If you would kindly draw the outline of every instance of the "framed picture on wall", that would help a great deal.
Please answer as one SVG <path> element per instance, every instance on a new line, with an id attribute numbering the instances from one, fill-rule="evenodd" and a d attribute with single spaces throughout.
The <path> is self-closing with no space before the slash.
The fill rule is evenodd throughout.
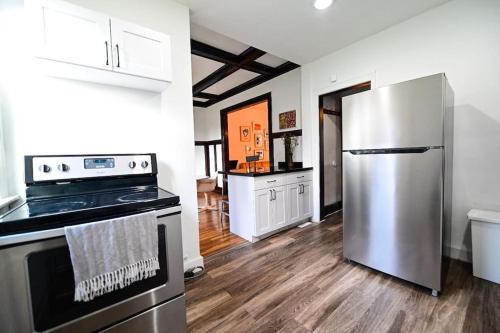
<path id="1" fill-rule="evenodd" d="M 251 155 L 252 151 L 252 147 L 248 145 L 245 145 L 245 154 L 247 155 Z"/>
<path id="2" fill-rule="evenodd" d="M 285 112 L 279 114 L 279 128 L 282 129 L 295 128 L 296 126 L 296 110 L 294 110 Z"/>
<path id="3" fill-rule="evenodd" d="M 250 132 L 251 134 L 251 130 L 250 126 L 240 126 L 240 141 L 243 142 L 249 142 L 251 137 Z"/>
<path id="4" fill-rule="evenodd" d="M 253 123 L 253 130 L 256 131 L 260 131 L 262 128 L 261 124 L 257 123 Z"/>
<path id="5" fill-rule="evenodd" d="M 269 132 L 268 129 L 264 129 L 263 131 L 264 135 L 264 137 L 266 140 L 269 136 Z"/>
<path id="6" fill-rule="evenodd" d="M 264 140 L 264 147 L 266 151 L 269 151 L 269 140 L 265 139 L 267 140 Z"/>
<path id="7" fill-rule="evenodd" d="M 263 135 L 261 134 L 255 134 L 255 147 L 260 148 L 264 147 L 263 146 Z"/>
<path id="8" fill-rule="evenodd" d="M 264 158 L 264 150 L 262 149 L 256 149 L 255 152 L 255 156 L 259 156 L 259 160 L 263 160 Z"/>

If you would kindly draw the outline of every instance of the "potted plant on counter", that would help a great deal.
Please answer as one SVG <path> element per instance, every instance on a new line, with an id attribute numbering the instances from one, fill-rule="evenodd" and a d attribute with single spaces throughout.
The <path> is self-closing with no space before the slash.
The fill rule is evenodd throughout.
<path id="1" fill-rule="evenodd" d="M 288 169 L 289 168 L 290 169 L 294 167 L 293 156 L 295 148 L 299 145 L 299 142 L 298 137 L 294 136 L 289 133 L 285 133 L 282 137 L 282 142 L 284 143 L 285 151 L 285 161 Z"/>

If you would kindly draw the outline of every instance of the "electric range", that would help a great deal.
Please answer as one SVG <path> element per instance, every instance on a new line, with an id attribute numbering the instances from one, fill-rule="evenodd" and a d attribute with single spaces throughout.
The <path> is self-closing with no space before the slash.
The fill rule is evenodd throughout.
<path id="1" fill-rule="evenodd" d="M 183 271 L 183 261 L 180 200 L 178 196 L 158 187 L 156 154 L 112 154 L 101 155 L 25 156 L 26 201 L 22 204 L 0 217 L 0 279 L 3 283 L 0 293 L 0 300 L 17 299 L 8 307 L 0 307 L 0 320 L 3 330 L 16 332 L 128 332 L 139 326 L 146 331 L 164 331 L 167 327 L 179 332 L 186 332 L 186 320 Z M 73 271 L 64 232 L 64 226 L 80 224 L 139 214 L 148 211 L 155 211 L 158 221 L 158 240 L 160 268 L 155 276 L 132 284 L 120 290 L 100 296 L 89 302 L 77 302 L 73 301 L 74 287 Z"/>

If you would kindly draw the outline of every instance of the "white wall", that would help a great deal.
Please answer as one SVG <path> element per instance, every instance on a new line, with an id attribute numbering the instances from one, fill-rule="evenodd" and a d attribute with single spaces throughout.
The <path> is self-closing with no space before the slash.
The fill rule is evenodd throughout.
<path id="1" fill-rule="evenodd" d="M 500 41 L 500 0 L 457 0 L 445 4 L 302 67 L 302 85 L 304 157 L 305 163 L 315 166 L 315 208 L 314 219 L 319 220 L 319 190 L 318 95 L 370 79 L 375 87 L 391 84 L 440 72 L 445 72 L 455 92 L 454 176 L 452 226 L 451 235 L 447 235 L 446 247 L 451 245 L 451 255 L 466 260 L 470 259 L 471 240 L 469 224 L 466 215 L 470 208 L 500 210 L 500 135 Z M 331 74 L 336 74 L 338 79 L 333 85 L 329 79 Z"/>
<path id="2" fill-rule="evenodd" d="M 182 219 L 185 268 L 203 264 L 199 252 L 197 203 L 195 177 L 194 137 L 191 84 L 189 8 L 172 1 L 162 0 L 135 1 L 131 0 L 70 0 L 77 4 L 169 34 L 172 38 L 173 74 L 173 83 L 161 94 L 111 86 L 45 77 L 36 73 L 37 68 L 25 46 L 27 40 L 23 30 L 27 23 L 23 24 L 22 0 L 3 0 L 1 6 L 3 31 L 0 70 L 2 107 L 9 171 L 8 175 L 2 174 L 2 182 L 9 181 L 11 191 L 23 194 L 23 154 L 64 154 L 156 152 L 158 157 L 160 186 L 179 195 L 183 206 Z"/>
<path id="3" fill-rule="evenodd" d="M 220 110 L 237 104 L 263 94 L 271 92 L 272 98 L 272 112 L 273 132 L 279 132 L 279 113 L 292 110 L 297 110 L 297 127 L 293 129 L 301 129 L 301 70 L 298 68 L 246 91 L 222 101 L 207 108 L 194 108 L 195 118 L 195 136 L 196 140 L 204 141 L 221 139 L 220 118 Z M 274 151 L 275 165 L 279 161 L 284 161 L 284 148 L 280 139 L 274 139 Z M 302 151 L 301 146 L 296 148 L 294 159 L 296 161 L 302 161 Z"/>

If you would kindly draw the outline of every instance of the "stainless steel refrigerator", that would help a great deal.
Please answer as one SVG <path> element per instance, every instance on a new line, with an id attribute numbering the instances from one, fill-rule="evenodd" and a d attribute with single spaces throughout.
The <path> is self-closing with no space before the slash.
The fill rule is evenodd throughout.
<path id="1" fill-rule="evenodd" d="M 344 257 L 375 269 L 432 289 L 433 296 L 441 291 L 443 239 L 451 221 L 453 116 L 453 93 L 444 74 L 438 74 L 364 92 L 344 98 L 342 107 L 343 181 L 343 229 Z"/>

